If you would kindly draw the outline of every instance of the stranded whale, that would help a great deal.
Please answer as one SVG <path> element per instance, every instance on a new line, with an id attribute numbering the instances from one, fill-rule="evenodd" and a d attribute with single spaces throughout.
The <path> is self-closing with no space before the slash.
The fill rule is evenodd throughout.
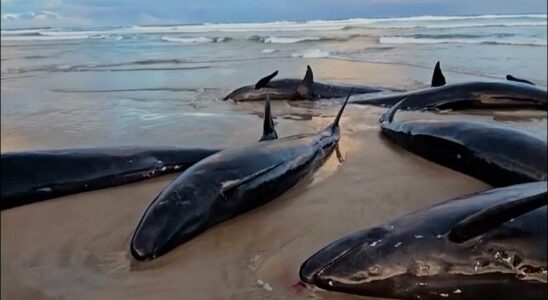
<path id="1" fill-rule="evenodd" d="M 387 111 L 381 118 L 381 128 L 384 135 L 397 144 L 414 153 L 427 159 L 468 175 L 476 178 L 494 186 L 503 186 L 547 179 L 548 160 L 546 154 L 548 150 L 546 141 L 529 133 L 505 126 L 492 123 L 469 121 L 439 121 L 425 120 L 393 122 L 394 114 L 408 100 L 402 100 Z"/>
<path id="2" fill-rule="evenodd" d="M 352 94 L 363 94 L 380 92 L 384 90 L 376 87 L 364 86 L 347 86 L 326 84 L 314 82 L 312 69 L 308 65 L 304 79 L 283 79 L 271 81 L 278 73 L 277 71 L 261 79 L 253 86 L 246 86 L 236 89 L 224 98 L 223 100 L 231 99 L 235 101 L 253 101 L 264 100 L 267 92 L 270 96 L 271 100 L 313 100 L 325 98 L 340 98 L 344 97 L 349 93 L 352 88 Z"/>
<path id="3" fill-rule="evenodd" d="M 112 148 L 89 148 L 34 151 L 7 153 L 1 155 L 1 194 L 0 209 L 5 209 L 71 194 L 125 184 L 174 172 L 180 172 L 199 161 L 219 151 L 218 149 L 200 149 L 169 147 L 114 147 Z"/>
<path id="4" fill-rule="evenodd" d="M 299 274 L 302 281 L 328 290 L 376 297 L 404 299 L 498 299 L 546 299 L 547 293 L 547 182 L 543 181 L 495 189 L 454 199 L 413 213 L 381 226 L 360 231 L 332 243 L 319 251 L 302 264 Z"/>
<path id="5" fill-rule="evenodd" d="M 388 95 L 368 97 L 367 99 L 357 99 L 352 101 L 353 104 L 374 105 L 388 107 L 392 106 L 403 99 L 407 99 L 402 108 L 413 110 L 474 109 L 492 108 L 497 109 L 516 109 L 518 108 L 547 110 L 547 90 L 542 88 L 537 87 L 529 81 L 516 78 L 510 75 L 507 75 L 508 82 L 470 82 L 458 83 L 446 85 L 439 63 L 437 61 L 432 80 L 432 87 L 424 89 Z"/>
<path id="6" fill-rule="evenodd" d="M 323 130 L 315 134 L 305 134 L 264 141 L 250 145 L 228 149 L 217 153 L 203 160 L 184 172 L 161 192 L 146 210 L 134 233 L 130 247 L 132 255 L 138 260 L 149 260 L 165 253 L 213 226 L 271 201 L 316 171 L 334 150 L 340 138 L 339 120 L 351 94 L 349 94 L 334 121 Z M 269 104 L 268 97 L 265 106 L 268 110 Z"/>

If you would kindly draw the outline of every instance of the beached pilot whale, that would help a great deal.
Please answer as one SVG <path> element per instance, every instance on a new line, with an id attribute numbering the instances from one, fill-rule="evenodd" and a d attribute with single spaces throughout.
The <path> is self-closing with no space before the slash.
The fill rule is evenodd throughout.
<path id="1" fill-rule="evenodd" d="M 66 195 L 130 183 L 174 172 L 180 172 L 199 161 L 219 151 L 218 149 L 200 149 L 169 147 L 119 147 L 117 148 L 89 148 L 34 151 L 7 153 L 1 155 L 1 192 L 0 209 L 6 209 Z"/>
<path id="2" fill-rule="evenodd" d="M 505 126 L 486 122 L 449 120 L 445 121 L 422 120 L 397 122 L 392 122 L 396 111 L 408 100 L 404 99 L 387 111 L 380 119 L 382 133 L 392 141 L 406 149 L 424 158 L 481 180 L 493 186 L 504 186 L 547 179 L 548 162 L 547 157 L 548 150 L 546 141 L 529 133 Z"/>
<path id="3" fill-rule="evenodd" d="M 498 188 L 454 199 L 410 214 L 387 224 L 357 232 L 333 242 L 316 253 L 302 264 L 299 274 L 301 281 L 327 290 L 376 297 L 400 299 L 432 299 L 505 300 L 509 299 L 538 300 L 547 299 L 547 182 L 543 181 Z"/>
<path id="4" fill-rule="evenodd" d="M 6 209 L 67 195 L 126 184 L 175 172 L 182 172 L 199 161 L 222 150 L 217 149 L 182 148 L 174 147 L 113 147 L 111 148 L 90 148 L 49 150 L 6 153 L 1 155 L 1 191 L 0 210 Z M 270 105 L 265 110 L 262 141 L 277 138 L 273 120 L 271 116 Z"/>
<path id="5" fill-rule="evenodd" d="M 352 101 L 353 104 L 372 105 L 390 107 L 406 97 L 407 100 L 402 108 L 411 110 L 478 109 L 490 108 L 499 109 L 533 109 L 548 110 L 547 97 L 547 90 L 543 88 L 537 87 L 531 82 L 527 80 L 517 78 L 511 75 L 507 75 L 508 82 L 472 82 L 458 83 L 446 85 L 444 76 L 437 61 L 432 80 L 432 87 L 419 90 L 380 96 L 373 96 L 366 99 L 357 99 Z"/>
<path id="6" fill-rule="evenodd" d="M 166 187 L 148 207 L 134 233 L 130 246 L 133 257 L 138 260 L 149 260 L 165 253 L 213 226 L 271 201 L 316 171 L 335 149 L 340 137 L 339 121 L 350 96 L 350 92 L 334 121 L 334 122 L 318 133 L 297 135 L 278 139 L 272 139 L 249 145 L 224 150 L 205 159 L 188 169 Z M 268 97 L 264 107 L 269 110 Z"/>
<path id="7" fill-rule="evenodd" d="M 346 86 L 326 84 L 314 82 L 312 69 L 308 65 L 305 76 L 302 80 L 296 79 L 289 79 L 271 80 L 279 73 L 277 71 L 259 80 L 255 85 L 245 86 L 237 89 L 226 96 L 223 100 L 231 99 L 235 101 L 255 101 L 264 100 L 267 92 L 272 100 L 313 100 L 327 98 L 341 98 L 346 96 L 352 88 L 354 94 L 363 94 L 380 92 L 384 90 L 376 87 L 364 86 Z"/>

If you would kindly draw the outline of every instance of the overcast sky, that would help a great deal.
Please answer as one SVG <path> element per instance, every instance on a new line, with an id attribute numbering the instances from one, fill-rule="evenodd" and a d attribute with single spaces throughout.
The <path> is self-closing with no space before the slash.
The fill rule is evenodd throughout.
<path id="1" fill-rule="evenodd" d="M 246 0 L 117 0 L 1 0 L 2 16 L 2 28 L 16 27 L 63 26 L 98 26 L 148 24 L 179 24 L 213 22 L 259 22 L 281 20 L 335 19 L 365 17 L 387 17 L 429 15 L 465 15 L 527 13 L 547 13 L 547 0 Z"/>

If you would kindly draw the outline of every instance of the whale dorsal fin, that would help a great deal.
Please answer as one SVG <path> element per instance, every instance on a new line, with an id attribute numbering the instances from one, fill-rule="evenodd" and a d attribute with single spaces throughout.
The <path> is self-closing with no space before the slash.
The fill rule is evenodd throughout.
<path id="1" fill-rule="evenodd" d="M 390 123 L 392 122 L 396 112 L 401 107 L 402 103 L 406 101 L 407 99 L 407 97 L 406 97 L 401 100 L 388 109 L 380 118 L 378 122 L 382 124 L 386 123 Z"/>
<path id="2" fill-rule="evenodd" d="M 266 87 L 270 81 L 272 79 L 278 74 L 278 70 L 276 70 L 276 71 L 269 75 L 260 79 L 255 85 L 255 89 L 259 89 L 263 87 Z"/>
<path id="3" fill-rule="evenodd" d="M 259 141 L 271 140 L 276 139 L 278 138 L 271 112 L 270 99 L 269 93 L 267 91 L 264 110 L 264 114 L 263 133 L 261 138 Z"/>
<path id="4" fill-rule="evenodd" d="M 529 197 L 497 205 L 487 208 L 472 215 L 461 221 L 449 232 L 448 237 L 450 241 L 458 243 L 464 242 L 491 230 L 512 219 L 520 216 L 548 204 L 548 192 L 544 192 Z"/>
<path id="5" fill-rule="evenodd" d="M 512 81 L 524 83 L 532 85 L 536 85 L 534 83 L 530 81 L 525 79 L 521 79 L 513 76 L 509 74 L 505 76 L 508 81 Z"/>
<path id="6" fill-rule="evenodd" d="M 438 61 L 435 66 L 433 74 L 431 83 L 431 87 L 433 87 L 444 86 L 446 83 L 445 77 L 442 72 L 440 65 L 440 62 Z"/>
<path id="7" fill-rule="evenodd" d="M 353 92 L 353 88 L 350 88 L 349 94 L 347 96 L 344 103 L 343 104 L 333 122 L 331 126 L 332 128 L 336 128 L 339 127 L 339 122 L 343 112 Z"/>
<path id="8" fill-rule="evenodd" d="M 313 76 L 313 72 L 310 66 L 308 64 L 307 66 L 307 70 L 305 75 L 302 81 L 299 86 L 298 85 L 297 92 L 298 96 L 304 99 L 311 99 L 312 97 L 312 88 L 314 81 Z"/>

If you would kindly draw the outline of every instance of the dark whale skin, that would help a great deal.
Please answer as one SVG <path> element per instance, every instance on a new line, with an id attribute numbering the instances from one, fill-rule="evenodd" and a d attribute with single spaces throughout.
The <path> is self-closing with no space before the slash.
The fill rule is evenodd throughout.
<path id="1" fill-rule="evenodd" d="M 360 231 L 331 243 L 313 255 L 301 265 L 299 274 L 302 282 L 327 290 L 376 297 L 402 299 L 412 299 L 527 300 L 539 300 L 547 298 L 547 213 L 546 202 L 547 181 L 541 181 L 494 189 L 446 201 L 429 208 L 423 209 L 380 226 Z M 508 204 L 529 197 L 543 197 L 544 205 L 508 221 L 493 229 L 462 243 L 455 243 L 448 239 L 448 233 L 457 224 L 468 217 L 491 207 Z"/>
<path id="2" fill-rule="evenodd" d="M 387 107 L 391 107 L 401 100 L 406 99 L 405 103 L 402 104 L 402 108 L 413 110 L 423 110 L 450 109 L 454 110 L 467 109 L 531 109 L 548 110 L 547 97 L 547 90 L 543 88 L 538 87 L 528 84 L 516 82 L 465 82 L 429 88 L 397 94 L 358 100 L 352 100 L 352 104 L 373 105 Z"/>
<path id="3" fill-rule="evenodd" d="M 525 132 L 505 126 L 483 122 L 461 121 L 406 121 L 381 124 L 382 134 L 395 143 L 412 152 L 422 157 L 483 181 L 491 185 L 499 187 L 547 179 L 547 143 L 540 138 Z"/>
<path id="4" fill-rule="evenodd" d="M 118 147 L 114 148 L 93 148 L 50 150 L 5 153 L 1 155 L 1 210 L 6 209 L 75 193 L 121 185 L 174 172 L 182 171 L 199 161 L 219 151 L 218 149 L 200 149 L 169 147 Z"/>

